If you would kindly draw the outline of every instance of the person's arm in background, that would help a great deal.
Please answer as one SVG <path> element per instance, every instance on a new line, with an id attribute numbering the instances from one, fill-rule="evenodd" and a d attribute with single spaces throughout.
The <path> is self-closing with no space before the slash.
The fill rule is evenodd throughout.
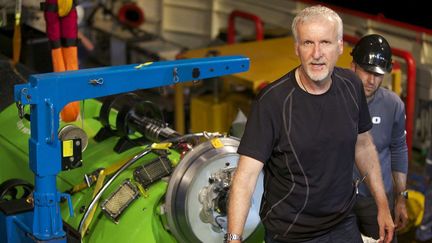
<path id="1" fill-rule="evenodd" d="M 79 30 L 78 29 L 77 36 L 78 38 L 87 51 L 92 51 L 94 50 L 94 46 L 92 41 Z"/>
<path id="2" fill-rule="evenodd" d="M 407 177 L 406 173 L 398 172 L 393 170 L 392 174 L 394 183 L 395 198 L 394 213 L 395 218 L 394 221 L 396 229 L 397 230 L 399 230 L 405 227 L 408 219 L 408 216 L 406 206 L 406 198 L 400 194 L 404 191 L 406 190 L 406 181 Z"/>
<path id="3" fill-rule="evenodd" d="M 380 237 L 379 242 L 383 242 L 388 243 L 392 241 L 394 230 L 394 226 L 389 207 L 382 180 L 380 165 L 376 149 L 371 136 L 369 132 L 366 132 L 358 134 L 355 150 L 355 159 L 356 165 L 361 175 L 366 176 L 365 180 L 371 193 L 375 200 L 378 210 L 378 219 Z"/>
<path id="4" fill-rule="evenodd" d="M 396 118 L 393 123 L 390 149 L 391 155 L 391 167 L 393 180 L 394 190 L 394 219 L 396 230 L 402 229 L 407 224 L 408 216 L 406 206 L 406 201 L 405 197 L 400 194 L 406 190 L 406 184 L 408 168 L 408 150 L 406 141 L 405 124 L 405 114 L 404 105 L 402 101 L 398 101 L 395 113 Z"/>
<path id="5" fill-rule="evenodd" d="M 239 160 L 237 168 L 234 175 L 229 194 L 228 205 L 228 233 L 236 234 L 240 236 L 242 235 L 247 216 L 249 212 L 250 206 L 251 197 L 255 189 L 256 183 L 259 175 L 263 167 L 263 163 L 250 157 L 241 155 Z M 230 241 L 233 242 L 241 242 L 239 241 Z"/>

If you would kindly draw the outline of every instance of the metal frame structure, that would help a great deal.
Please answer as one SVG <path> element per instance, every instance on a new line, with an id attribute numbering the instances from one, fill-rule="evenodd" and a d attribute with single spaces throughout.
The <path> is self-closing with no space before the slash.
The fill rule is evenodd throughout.
<path id="1" fill-rule="evenodd" d="M 202 58 L 119 66 L 88 69 L 58 73 L 39 74 L 30 76 L 28 83 L 15 86 L 14 96 L 21 113 L 23 105 L 30 105 L 31 135 L 29 142 L 29 166 L 35 176 L 35 189 L 33 194 L 34 206 L 33 211 L 12 215 L 0 215 L 4 222 L 0 222 L 0 233 L 7 233 L 0 238 L 8 242 L 66 242 L 66 237 L 60 212 L 60 200 L 64 198 L 68 199 L 71 215 L 73 211 L 70 201 L 70 195 L 57 191 L 56 180 L 57 175 L 61 170 L 61 145 L 57 135 L 59 127 L 59 113 L 66 104 L 73 101 L 99 97 L 138 90 L 176 84 L 182 82 L 209 78 L 247 71 L 249 67 L 249 58 L 242 56 L 228 56 L 222 57 Z"/>

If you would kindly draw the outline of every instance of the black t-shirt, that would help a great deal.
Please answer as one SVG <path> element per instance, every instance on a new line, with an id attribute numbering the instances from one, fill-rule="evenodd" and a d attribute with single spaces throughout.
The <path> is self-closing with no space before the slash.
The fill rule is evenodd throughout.
<path id="1" fill-rule="evenodd" d="M 254 102 L 239 148 L 237 153 L 251 157 L 264 163 L 264 193 L 262 199 L 260 215 L 267 231 L 274 236 L 276 240 L 293 242 L 306 240 L 324 234 L 343 219 L 350 211 L 355 198 L 352 176 L 357 135 L 371 129 L 372 125 L 361 81 L 354 73 L 349 70 L 335 67 L 332 77 L 332 84 L 326 93 L 319 95 L 309 94 L 301 89 L 295 80 L 294 70 L 290 72 L 261 91 Z"/>

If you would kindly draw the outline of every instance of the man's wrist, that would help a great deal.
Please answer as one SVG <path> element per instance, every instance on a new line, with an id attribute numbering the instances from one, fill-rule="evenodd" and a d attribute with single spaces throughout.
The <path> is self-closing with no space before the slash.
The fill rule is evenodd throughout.
<path id="1" fill-rule="evenodd" d="M 398 198 L 401 198 L 408 199 L 408 192 L 409 191 L 406 190 L 402 191 L 397 194 Z"/>
<path id="2" fill-rule="evenodd" d="M 226 233 L 224 236 L 224 243 L 228 243 L 233 241 L 237 241 L 241 242 L 242 240 L 242 236 L 238 234 L 232 233 Z"/>

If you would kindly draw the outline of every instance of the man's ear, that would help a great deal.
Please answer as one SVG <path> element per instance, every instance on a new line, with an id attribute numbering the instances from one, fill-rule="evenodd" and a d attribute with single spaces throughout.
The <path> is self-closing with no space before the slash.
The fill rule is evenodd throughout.
<path id="1" fill-rule="evenodd" d="M 339 40 L 338 42 L 338 46 L 339 54 L 340 56 L 343 52 L 343 46 L 344 46 L 343 42 L 344 44 L 343 40 Z"/>
<path id="2" fill-rule="evenodd" d="M 351 69 L 354 73 L 356 69 L 356 68 L 355 64 L 356 65 L 352 60 L 351 65 Z"/>
<path id="3" fill-rule="evenodd" d="M 299 46 L 297 42 L 295 42 L 294 49 L 295 47 L 295 52 L 296 56 L 299 56 L 298 48 Z"/>

